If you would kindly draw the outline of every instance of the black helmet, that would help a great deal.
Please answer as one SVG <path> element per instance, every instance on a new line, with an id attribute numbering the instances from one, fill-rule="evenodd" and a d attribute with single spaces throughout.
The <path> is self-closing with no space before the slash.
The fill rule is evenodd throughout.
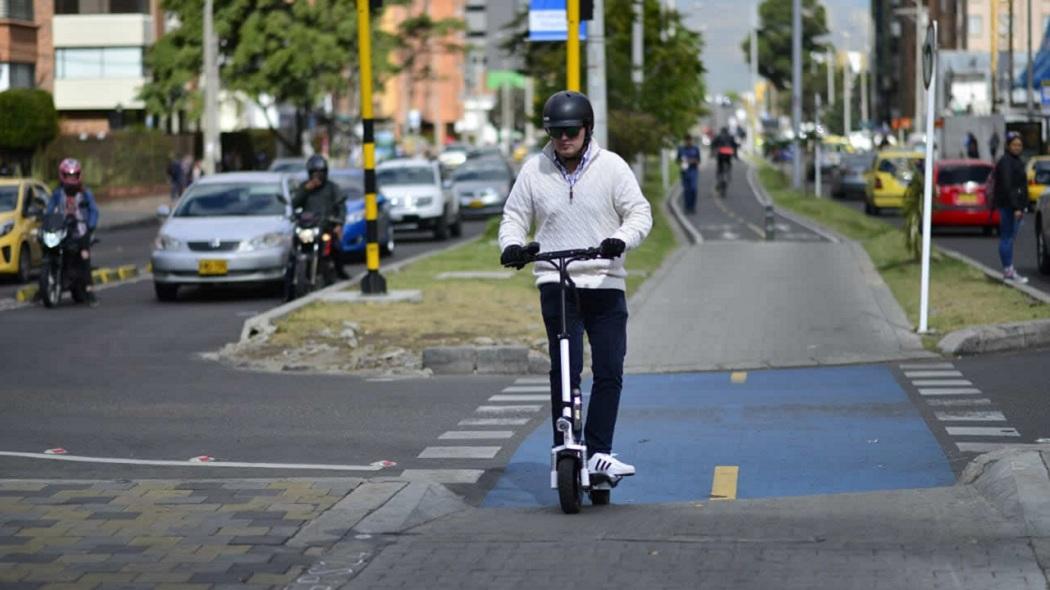
<path id="1" fill-rule="evenodd" d="M 308 173 L 319 172 L 327 173 L 328 169 L 327 163 L 324 157 L 318 154 L 314 154 L 307 159 L 306 168 Z"/>
<path id="2" fill-rule="evenodd" d="M 593 130 L 594 124 L 594 114 L 592 106 L 589 100 L 584 94 L 573 91 L 559 91 L 553 95 L 546 101 L 543 111 L 543 125 L 544 129 L 571 127 L 583 127 L 589 132 Z"/>

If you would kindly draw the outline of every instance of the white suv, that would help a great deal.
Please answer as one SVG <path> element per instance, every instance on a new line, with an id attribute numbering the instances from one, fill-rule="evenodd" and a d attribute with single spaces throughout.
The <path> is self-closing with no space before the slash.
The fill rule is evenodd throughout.
<path id="1" fill-rule="evenodd" d="M 396 229 L 432 230 L 436 239 L 445 240 L 451 235 L 457 237 L 462 234 L 462 219 L 458 201 L 452 197 L 451 190 L 444 187 L 438 163 L 420 159 L 397 159 L 385 161 L 377 166 L 376 171 L 378 188 L 390 202 L 390 219 Z"/>

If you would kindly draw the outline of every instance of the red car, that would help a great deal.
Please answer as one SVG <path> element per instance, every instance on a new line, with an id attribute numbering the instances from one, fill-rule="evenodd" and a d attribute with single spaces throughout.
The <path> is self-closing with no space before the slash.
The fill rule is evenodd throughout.
<path id="1" fill-rule="evenodd" d="M 934 167 L 934 186 L 932 220 L 933 226 L 968 226 L 981 227 L 990 232 L 999 225 L 999 215 L 997 210 L 992 208 L 989 193 L 989 178 L 994 166 L 989 162 L 973 159 L 958 159 L 956 160 L 939 160 Z"/>

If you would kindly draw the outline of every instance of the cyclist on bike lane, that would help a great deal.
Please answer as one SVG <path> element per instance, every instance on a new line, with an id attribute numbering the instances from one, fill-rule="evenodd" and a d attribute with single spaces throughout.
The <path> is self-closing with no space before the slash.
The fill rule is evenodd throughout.
<path id="1" fill-rule="evenodd" d="M 725 173 L 725 181 L 728 185 L 730 178 L 732 161 L 737 155 L 738 146 L 735 139 L 727 127 L 722 127 L 719 133 L 711 142 L 711 153 L 717 157 L 717 172 L 719 180 Z"/>
<path id="2" fill-rule="evenodd" d="M 593 381 L 584 433 L 589 455 L 588 470 L 612 476 L 634 475 L 635 469 L 612 455 L 612 444 L 621 393 L 628 313 L 625 295 L 624 251 L 638 247 L 652 227 L 651 209 L 627 163 L 619 155 L 599 147 L 593 139 L 594 112 L 585 94 L 561 90 L 548 99 L 543 110 L 543 124 L 551 139 L 540 154 L 525 162 L 505 205 L 499 233 L 502 265 L 527 262 L 524 246 L 535 222 L 535 240 L 547 251 L 601 246 L 601 259 L 580 262 L 569 269 L 579 297 L 567 297 L 566 310 L 570 342 L 570 384 L 574 389 L 580 386 L 583 361 L 583 334 L 586 330 L 591 346 Z M 560 297 L 559 274 L 548 265 L 537 264 L 534 271 L 540 292 L 542 314 L 548 336 L 551 366 L 552 423 L 561 415 L 560 372 L 558 334 L 560 330 Z M 561 445 L 560 433 L 554 430 L 554 446 Z"/>

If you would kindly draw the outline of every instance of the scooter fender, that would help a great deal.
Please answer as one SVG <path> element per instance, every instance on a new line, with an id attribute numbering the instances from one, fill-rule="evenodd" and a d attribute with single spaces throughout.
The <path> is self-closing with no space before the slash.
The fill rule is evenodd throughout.
<path id="1" fill-rule="evenodd" d="M 586 446 L 577 444 L 567 444 L 558 446 L 552 448 L 551 453 L 551 468 L 550 477 L 551 489 L 557 489 L 557 464 L 558 458 L 564 455 L 572 455 L 580 462 L 581 468 L 581 483 L 585 488 L 589 483 L 589 474 L 587 471 L 585 462 L 582 458 L 586 456 Z"/>

